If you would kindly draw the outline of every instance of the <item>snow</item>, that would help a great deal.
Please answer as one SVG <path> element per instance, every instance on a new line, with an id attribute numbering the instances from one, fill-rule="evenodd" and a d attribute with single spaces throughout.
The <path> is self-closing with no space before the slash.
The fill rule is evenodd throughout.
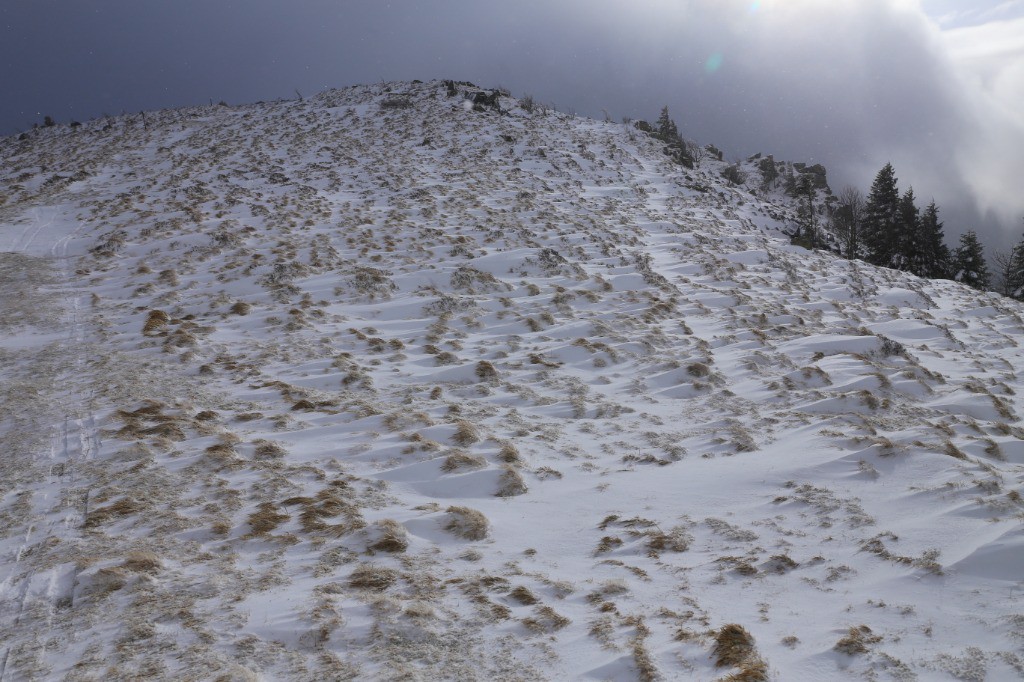
<path id="1" fill-rule="evenodd" d="M 728 188 L 714 159 L 691 171 L 671 164 L 651 138 L 625 126 L 521 109 L 503 97 L 504 113 L 471 111 L 437 82 L 380 84 L 326 92 L 306 101 L 168 111 L 38 131 L 27 141 L 0 139 L 0 360 L 0 679 L 271 679 L 720 679 L 741 669 L 715 666 L 715 636 L 738 623 L 754 637 L 747 674 L 762 660 L 769 679 L 1016 679 L 1024 670 L 1020 652 L 1024 435 L 1020 422 L 1021 304 L 948 282 L 932 282 L 788 245 L 781 232 L 794 214 L 791 200 L 755 180 Z M 380 106 L 395 93 L 408 96 L 410 107 Z"/>

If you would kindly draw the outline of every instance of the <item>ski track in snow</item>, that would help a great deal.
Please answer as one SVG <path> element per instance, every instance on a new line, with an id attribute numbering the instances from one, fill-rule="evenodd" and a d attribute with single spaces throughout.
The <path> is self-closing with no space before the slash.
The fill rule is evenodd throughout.
<path id="1" fill-rule="evenodd" d="M 30 143 L 0 139 L 4 200 L 0 206 L 0 279 L 10 292 L 1 304 L 0 679 L 719 679 L 740 671 L 752 679 L 1016 679 L 1021 677 L 1024 433 L 1019 422 L 1021 305 L 1003 298 L 799 249 L 779 237 L 793 215 L 793 201 L 772 187 L 728 186 L 714 158 L 693 171 L 671 164 L 653 140 L 627 127 L 522 108 L 502 97 L 505 113 L 470 111 L 441 83 L 360 86 L 296 102 L 183 109 L 39 131 Z M 753 643 L 733 665 L 716 666 L 715 644 L 732 623 L 751 635 Z"/>

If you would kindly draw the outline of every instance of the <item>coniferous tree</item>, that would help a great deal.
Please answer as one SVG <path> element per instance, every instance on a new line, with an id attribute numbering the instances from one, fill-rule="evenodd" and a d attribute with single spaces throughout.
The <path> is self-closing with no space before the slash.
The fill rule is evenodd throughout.
<path id="1" fill-rule="evenodd" d="M 797 212 L 797 231 L 793 241 L 809 248 L 817 248 L 819 239 L 817 217 L 814 201 L 816 194 L 813 178 L 810 174 L 802 174 L 796 184 L 797 197 L 799 201 Z"/>
<path id="2" fill-rule="evenodd" d="M 674 142 L 680 138 L 677 127 L 675 123 L 670 117 L 667 105 L 663 107 L 658 119 L 656 131 L 658 136 L 665 142 Z"/>
<path id="3" fill-rule="evenodd" d="M 774 187 L 779 176 L 773 156 L 769 155 L 759 161 L 758 166 L 762 176 L 762 187 L 767 190 Z"/>
<path id="4" fill-rule="evenodd" d="M 951 254 L 944 241 L 943 224 L 938 218 L 938 208 L 933 200 L 925 209 L 919 219 L 919 231 L 921 246 L 920 272 L 915 273 L 923 277 L 934 278 L 946 278 L 950 276 L 951 262 Z"/>
<path id="5" fill-rule="evenodd" d="M 919 213 L 912 188 L 908 188 L 901 198 L 899 204 L 899 220 L 896 235 L 896 252 L 893 264 L 896 268 L 921 276 L 923 268 L 921 249 L 922 241 L 919 229 Z"/>
<path id="6" fill-rule="evenodd" d="M 1024 300 L 1024 237 L 1012 249 L 1008 254 L 1004 253 L 999 255 L 995 259 L 998 265 L 1000 283 L 1000 294 L 1019 300 Z"/>
<path id="7" fill-rule="evenodd" d="M 661 111 L 655 128 L 653 132 L 654 136 L 666 143 L 666 153 L 679 163 L 691 169 L 694 167 L 694 161 L 690 154 L 688 144 L 681 136 L 675 123 L 670 117 L 667 105 Z"/>
<path id="8" fill-rule="evenodd" d="M 978 240 L 976 234 L 972 229 L 960 236 L 960 245 L 956 251 L 955 260 L 955 280 L 979 290 L 989 290 L 991 276 L 984 258 L 982 246 Z"/>
<path id="9" fill-rule="evenodd" d="M 887 163 L 877 174 L 866 201 L 862 231 L 867 260 L 873 264 L 892 268 L 898 252 L 898 237 L 901 218 L 900 201 L 895 174 L 891 163 Z"/>

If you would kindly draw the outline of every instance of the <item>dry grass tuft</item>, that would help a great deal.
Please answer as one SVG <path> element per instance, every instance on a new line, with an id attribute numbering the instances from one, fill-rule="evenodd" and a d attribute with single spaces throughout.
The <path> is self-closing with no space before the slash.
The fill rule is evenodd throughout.
<path id="1" fill-rule="evenodd" d="M 408 547 L 408 534 L 404 526 L 393 519 L 384 519 L 373 524 L 372 531 L 376 533 L 377 538 L 373 543 L 368 545 L 368 549 L 372 552 L 377 551 L 395 553 L 405 552 Z"/>
<path id="2" fill-rule="evenodd" d="M 162 331 L 166 327 L 169 322 L 169 316 L 164 311 L 155 309 L 149 312 L 142 331 L 143 335 L 154 335 Z"/>
<path id="3" fill-rule="evenodd" d="M 110 505 L 93 510 L 88 515 L 84 523 L 84 528 L 94 528 L 111 520 L 130 516 L 140 512 L 146 507 L 141 502 L 135 499 L 126 497 Z"/>
<path id="4" fill-rule="evenodd" d="M 172 441 L 180 442 L 186 439 L 187 435 L 181 426 L 173 422 L 164 422 L 142 430 L 140 431 L 141 435 L 162 437 Z"/>
<path id="5" fill-rule="evenodd" d="M 950 440 L 946 440 L 944 443 L 943 453 L 947 455 L 962 460 L 966 460 L 968 459 L 967 455 Z"/>
<path id="6" fill-rule="evenodd" d="M 692 377 L 699 378 L 703 378 L 709 376 L 711 371 L 707 364 L 696 362 L 691 364 L 687 367 L 687 371 Z"/>
<path id="7" fill-rule="evenodd" d="M 687 550 L 693 540 L 692 536 L 683 526 L 677 526 L 664 533 L 661 529 L 646 532 L 647 540 L 647 547 L 652 552 L 668 551 L 679 552 L 683 552 Z"/>
<path id="8" fill-rule="evenodd" d="M 600 605 L 606 603 L 609 597 L 625 594 L 629 592 L 627 584 L 621 579 L 607 580 L 595 590 L 586 596 L 586 600 L 593 605 Z"/>
<path id="9" fill-rule="evenodd" d="M 638 675 L 639 682 L 653 682 L 661 678 L 650 654 L 645 645 L 642 637 L 636 637 L 633 641 L 631 646 L 634 663 L 637 669 Z"/>
<path id="10" fill-rule="evenodd" d="M 502 474 L 499 479 L 499 489 L 494 495 L 500 497 L 509 497 L 521 495 L 528 492 L 528 488 L 524 480 L 518 472 L 510 466 L 506 466 Z"/>
<path id="11" fill-rule="evenodd" d="M 741 670 L 722 678 L 720 682 L 768 682 L 770 679 L 766 662 L 759 657 L 755 657 L 741 665 Z"/>
<path id="12" fill-rule="evenodd" d="M 510 598 L 522 605 L 533 605 L 539 603 L 539 599 L 527 588 L 524 586 L 518 586 L 509 593 Z"/>
<path id="13" fill-rule="evenodd" d="M 456 430 L 452 437 L 453 442 L 461 446 L 468 446 L 479 441 L 480 437 L 479 433 L 475 426 L 469 422 L 464 420 L 460 420 L 456 422 Z"/>
<path id="14" fill-rule="evenodd" d="M 428 603 L 421 601 L 414 601 L 407 605 L 403 613 L 407 617 L 420 620 L 425 619 L 433 619 L 436 615 L 434 610 Z"/>
<path id="15" fill-rule="evenodd" d="M 530 630 L 539 633 L 549 633 L 563 628 L 567 626 L 571 623 L 570 619 L 558 613 L 549 606 L 540 606 L 535 609 L 533 617 L 524 618 L 521 623 Z"/>
<path id="16" fill-rule="evenodd" d="M 756 653 L 755 643 L 753 637 L 743 626 L 736 624 L 727 624 L 715 633 L 715 645 L 713 651 L 715 658 L 715 666 L 720 667 L 739 667 Z"/>
<path id="17" fill-rule="evenodd" d="M 250 535 L 255 536 L 264 535 L 274 530 L 282 523 L 290 519 L 289 515 L 278 512 L 273 503 L 267 502 L 263 502 L 258 505 L 258 509 L 247 518 L 251 529 Z"/>
<path id="18" fill-rule="evenodd" d="M 499 376 L 497 371 L 493 364 L 485 360 L 480 360 L 475 367 L 475 375 L 482 381 L 488 381 L 493 382 L 498 380 Z"/>
<path id="19" fill-rule="evenodd" d="M 249 303 L 242 301 L 236 301 L 230 309 L 231 313 L 236 315 L 243 316 L 249 314 L 251 311 L 252 307 Z"/>
<path id="20" fill-rule="evenodd" d="M 92 575 L 85 589 L 86 593 L 92 596 L 101 597 L 121 589 L 128 583 L 128 575 L 122 568 L 116 567 L 112 568 L 102 568 Z"/>
<path id="21" fill-rule="evenodd" d="M 179 284 L 178 273 L 173 269 L 166 269 L 158 272 L 158 281 L 169 286 L 178 286 Z"/>
<path id="22" fill-rule="evenodd" d="M 469 454 L 463 451 L 454 451 L 446 457 L 441 466 L 442 471 L 449 472 L 454 472 L 459 470 L 476 469 L 481 468 L 486 465 L 486 461 L 481 457 Z"/>
<path id="23" fill-rule="evenodd" d="M 517 448 L 512 444 L 507 442 L 502 444 L 498 454 L 498 459 L 508 464 L 517 464 L 521 462 L 521 457 Z"/>
<path id="24" fill-rule="evenodd" d="M 623 542 L 619 537 L 613 536 L 603 536 L 601 539 L 595 551 L 595 554 L 605 553 L 622 546 Z"/>
<path id="25" fill-rule="evenodd" d="M 381 566 L 370 564 L 361 564 L 352 573 L 349 578 L 349 585 L 354 588 L 380 592 L 385 590 L 394 584 L 399 576 L 396 570 Z"/>
<path id="26" fill-rule="evenodd" d="M 206 448 L 205 452 L 209 460 L 220 466 L 227 466 L 237 461 L 238 459 L 236 451 L 233 445 L 229 443 L 220 442 L 212 445 Z"/>
<path id="27" fill-rule="evenodd" d="M 843 637 L 834 645 L 833 649 L 839 652 L 850 656 L 867 653 L 869 651 L 868 644 L 873 644 L 881 641 L 881 637 L 873 634 L 871 629 L 867 625 L 863 625 L 856 627 L 851 627 L 848 631 L 847 635 Z"/>
<path id="28" fill-rule="evenodd" d="M 281 445 L 267 440 L 259 439 L 254 442 L 255 448 L 254 453 L 254 457 L 260 460 L 281 459 L 288 453 Z"/>
<path id="29" fill-rule="evenodd" d="M 136 551 L 130 553 L 121 567 L 129 571 L 136 573 L 154 574 L 160 571 L 163 567 L 162 561 L 154 552 L 148 551 Z"/>
<path id="30" fill-rule="evenodd" d="M 359 510 L 345 498 L 345 489 L 348 485 L 343 482 L 335 481 L 330 486 L 319 491 L 315 498 L 300 496 L 287 498 L 282 504 L 289 505 L 302 505 L 302 510 L 299 516 L 302 531 L 308 534 L 324 533 L 332 537 L 341 537 L 365 527 L 365 523 Z M 335 517 L 344 514 L 345 522 L 332 525 L 325 523 L 322 519 Z"/>
<path id="31" fill-rule="evenodd" d="M 459 537 L 473 541 L 483 540 L 488 534 L 489 523 L 485 515 L 478 511 L 467 507 L 459 506 L 451 506 L 446 511 L 448 517 L 443 529 Z"/>

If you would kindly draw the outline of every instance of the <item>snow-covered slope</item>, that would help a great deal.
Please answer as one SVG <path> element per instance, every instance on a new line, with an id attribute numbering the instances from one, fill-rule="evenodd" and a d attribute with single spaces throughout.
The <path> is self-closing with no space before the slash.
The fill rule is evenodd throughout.
<path id="1" fill-rule="evenodd" d="M 1024 434 L 1020 426 L 1022 306 L 1000 297 L 795 248 L 777 237 L 789 209 L 724 182 L 714 159 L 692 172 L 671 163 L 654 140 L 629 127 L 522 108 L 508 96 L 478 112 L 464 102 L 477 89 L 434 82 L 356 87 L 294 102 L 167 111 L 0 139 L 0 349 L 2 440 L 0 455 L 0 679 L 720 679 L 1013 679 L 1021 676 Z"/>

